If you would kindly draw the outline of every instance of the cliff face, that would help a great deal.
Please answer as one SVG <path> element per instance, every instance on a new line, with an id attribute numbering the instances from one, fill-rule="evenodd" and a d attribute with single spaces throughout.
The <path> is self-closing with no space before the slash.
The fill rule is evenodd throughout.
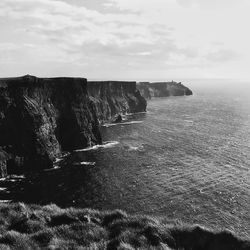
<path id="1" fill-rule="evenodd" d="M 146 111 L 147 104 L 145 99 L 141 96 L 140 92 L 136 89 L 136 82 L 107 81 L 89 81 L 88 84 L 88 92 L 91 100 L 94 104 L 98 118 L 101 122 L 112 119 L 112 117 L 118 114 L 132 113 L 137 112 Z"/>
<path id="2" fill-rule="evenodd" d="M 191 95 L 193 94 L 191 90 L 183 85 L 184 84 L 173 82 L 155 82 L 151 83 L 147 82 L 142 82 L 137 84 L 137 87 L 140 91 L 143 97 L 147 99 L 151 99 L 153 97 L 159 97 L 178 96 Z"/>
<path id="3" fill-rule="evenodd" d="M 139 99 L 142 98 L 138 93 L 132 90 L 134 87 L 124 83 L 116 84 L 101 83 L 92 85 L 87 83 L 87 80 L 83 78 L 37 78 L 30 75 L 18 78 L 10 78 L 0 79 L 0 171 L 2 176 L 6 175 L 6 168 L 8 168 L 8 172 L 23 166 L 26 168 L 34 170 L 51 167 L 55 159 L 63 151 L 69 151 L 78 148 L 82 148 L 94 144 L 101 143 L 101 138 L 98 119 L 104 120 L 118 112 L 122 111 L 126 107 L 130 112 L 139 111 L 141 107 Z M 118 95 L 108 97 L 104 95 Z"/>

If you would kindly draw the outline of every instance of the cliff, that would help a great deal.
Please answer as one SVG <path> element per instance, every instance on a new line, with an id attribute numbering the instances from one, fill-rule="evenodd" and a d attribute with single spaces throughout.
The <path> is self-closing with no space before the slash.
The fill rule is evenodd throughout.
<path id="1" fill-rule="evenodd" d="M 137 87 L 141 93 L 143 97 L 147 99 L 151 99 L 153 97 L 159 97 L 178 96 L 191 95 L 193 94 L 192 91 L 181 83 L 173 82 L 174 81 L 170 82 L 152 82 L 154 83 L 147 82 L 143 82 L 137 83 Z"/>
<path id="2" fill-rule="evenodd" d="M 55 158 L 61 155 L 62 151 L 69 151 L 95 144 L 100 144 L 102 141 L 99 129 L 99 120 L 103 121 L 120 112 L 126 112 L 145 111 L 146 107 L 146 102 L 136 90 L 135 83 L 117 83 L 113 82 L 95 83 L 88 83 L 86 79 L 82 78 L 39 78 L 27 75 L 27 76 L 16 78 L 8 78 L 0 79 L 0 172 L 2 177 L 6 175 L 6 167 L 9 173 L 23 167 L 30 170 L 35 170 L 51 167 Z"/>
<path id="3" fill-rule="evenodd" d="M 146 111 L 147 104 L 145 99 L 141 96 L 140 92 L 136 89 L 136 82 L 109 81 L 88 81 L 88 93 L 92 102 L 94 103 L 96 111 L 98 118 L 101 122 L 112 119 L 116 114 L 122 114 L 139 112 Z"/>
<path id="4" fill-rule="evenodd" d="M 0 224 L 1 228 L 0 245 L 1 249 L 16 249 L 20 250 L 33 249 L 93 249 L 106 250 L 127 249 L 131 250 L 136 249 L 140 250 L 144 249 L 187 250 L 250 250 L 250 243 L 249 239 L 240 238 L 227 231 L 220 231 L 214 232 L 199 226 L 188 226 L 179 222 L 171 221 L 167 218 L 155 216 L 151 217 L 143 215 L 129 215 L 124 212 L 119 210 L 111 211 L 100 211 L 89 209 L 70 208 L 62 209 L 54 205 L 48 205 L 43 207 L 36 205 L 27 205 L 21 203 L 17 204 L 8 204 L 0 206 L 0 213 L 1 219 Z"/>

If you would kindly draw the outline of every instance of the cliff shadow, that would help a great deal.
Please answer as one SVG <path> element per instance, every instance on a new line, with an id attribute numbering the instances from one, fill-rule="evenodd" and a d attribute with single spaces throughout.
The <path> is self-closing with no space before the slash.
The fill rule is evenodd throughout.
<path id="1" fill-rule="evenodd" d="M 12 175 L 4 179 L 0 179 L 0 201 L 23 202 L 30 204 L 39 204 L 44 205 L 52 202 L 63 207 L 74 206 L 76 200 L 81 200 L 81 206 L 88 206 L 93 200 L 92 186 L 93 178 L 91 173 L 94 169 L 90 166 L 76 166 L 72 165 L 56 169 L 49 169 L 35 173 L 27 173 L 25 176 L 21 175 L 18 176 Z M 98 189 L 98 184 L 94 187 Z M 98 192 L 102 192 L 101 188 Z"/>

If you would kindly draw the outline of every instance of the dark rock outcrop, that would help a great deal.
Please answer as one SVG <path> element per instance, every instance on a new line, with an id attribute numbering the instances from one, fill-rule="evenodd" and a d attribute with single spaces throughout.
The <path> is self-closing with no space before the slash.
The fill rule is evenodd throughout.
<path id="1" fill-rule="evenodd" d="M 181 83 L 178 83 L 173 81 L 171 82 L 152 82 L 154 83 L 147 82 L 143 82 L 137 83 L 137 87 L 140 91 L 143 97 L 147 99 L 151 99 L 153 97 L 159 97 L 178 96 L 191 95 L 193 94 L 192 91 Z"/>
<path id="2" fill-rule="evenodd" d="M 35 170 L 51 167 L 56 157 L 61 155 L 62 151 L 68 151 L 89 146 L 95 144 L 100 144 L 102 141 L 99 129 L 99 120 L 103 121 L 118 113 L 142 111 L 146 110 L 146 102 L 142 96 L 137 92 L 135 83 L 117 83 L 113 82 L 87 83 L 87 80 L 83 78 L 39 78 L 28 75 L 27 76 L 16 78 L 8 78 L 0 79 L 0 171 L 2 176 L 6 175 L 6 169 L 11 172 L 15 172 L 23 166 L 27 169 Z"/>
<path id="3" fill-rule="evenodd" d="M 9 158 L 7 153 L 1 148 L 0 149 L 0 178 L 2 178 L 6 176 L 7 174 L 7 161 Z"/>
<path id="4" fill-rule="evenodd" d="M 119 113 L 119 116 L 118 114 L 112 122 L 114 123 L 118 123 L 122 122 L 122 117 Z"/>

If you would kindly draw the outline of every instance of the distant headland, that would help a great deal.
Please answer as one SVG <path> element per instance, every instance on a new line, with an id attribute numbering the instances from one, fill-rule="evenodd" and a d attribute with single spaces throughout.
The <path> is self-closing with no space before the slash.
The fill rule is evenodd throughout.
<path id="1" fill-rule="evenodd" d="M 180 82 L 179 83 L 172 81 L 170 82 L 141 82 L 137 83 L 137 87 L 140 91 L 143 97 L 147 99 L 151 99 L 153 97 L 161 97 L 176 96 L 180 96 L 191 95 L 193 94 L 191 90 Z"/>

